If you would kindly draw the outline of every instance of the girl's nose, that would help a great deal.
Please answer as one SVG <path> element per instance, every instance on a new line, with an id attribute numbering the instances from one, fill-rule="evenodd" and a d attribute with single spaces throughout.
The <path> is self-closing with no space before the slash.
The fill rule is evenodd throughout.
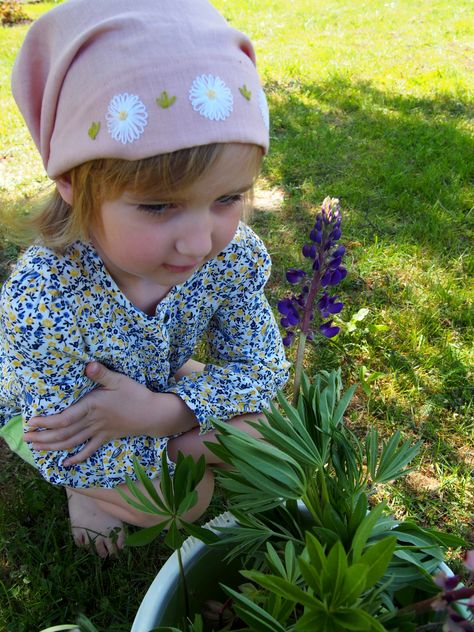
<path id="1" fill-rule="evenodd" d="M 212 251 L 212 223 L 211 218 L 205 216 L 204 214 L 196 213 L 196 216 L 189 221 L 184 223 L 175 244 L 176 250 L 181 254 L 189 257 L 203 259 Z"/>

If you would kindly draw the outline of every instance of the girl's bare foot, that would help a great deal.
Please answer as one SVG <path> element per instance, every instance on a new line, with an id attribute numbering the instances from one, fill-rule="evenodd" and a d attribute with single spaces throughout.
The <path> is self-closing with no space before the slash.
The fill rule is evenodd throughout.
<path id="1" fill-rule="evenodd" d="M 89 547 L 97 552 L 100 557 L 105 557 L 115 554 L 124 547 L 125 534 L 122 521 L 100 508 L 94 499 L 68 487 L 66 491 L 68 503 L 72 535 L 77 546 L 84 547 Z"/>

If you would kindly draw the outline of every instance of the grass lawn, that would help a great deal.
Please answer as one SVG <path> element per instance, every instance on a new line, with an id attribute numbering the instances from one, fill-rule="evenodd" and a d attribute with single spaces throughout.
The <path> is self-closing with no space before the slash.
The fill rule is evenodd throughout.
<path id="1" fill-rule="evenodd" d="M 300 252 L 318 205 L 326 195 L 340 198 L 344 216 L 342 243 L 346 244 L 349 273 L 339 292 L 347 304 L 340 317 L 342 333 L 332 341 L 317 341 L 307 355 L 307 372 L 342 364 L 346 382 L 361 381 L 372 384 L 370 394 L 359 388 L 348 421 L 357 431 L 375 425 L 383 435 L 397 428 L 424 443 L 415 471 L 392 489 L 387 501 L 396 515 L 410 516 L 424 524 L 441 527 L 461 535 L 474 545 L 474 376 L 473 235 L 474 211 L 473 72 L 472 5 L 470 0 L 368 0 L 359 3 L 347 0 L 215 0 L 215 4 L 235 26 L 249 33 L 254 41 L 272 115 L 272 147 L 259 184 L 252 224 L 266 242 L 275 266 L 267 291 L 273 305 L 287 290 L 284 269 L 301 264 Z M 101 631 L 127 631 L 145 590 L 167 554 L 159 542 L 143 550 L 126 550 L 119 560 L 99 561 L 74 548 L 69 537 L 63 490 L 53 488 L 2 447 L 0 481 L 0 631 L 25 632 L 74 620 L 80 611 L 87 615 Z M 5 213 L 46 185 L 40 162 L 9 93 L 8 77 L 15 54 L 28 27 L 0 28 L 0 206 Z M 17 253 L 5 228 L 0 247 L 0 267 L 4 276 Z M 55 3 L 24 4 L 34 18 Z M 224 504 L 218 497 L 209 511 L 209 516 Z"/>

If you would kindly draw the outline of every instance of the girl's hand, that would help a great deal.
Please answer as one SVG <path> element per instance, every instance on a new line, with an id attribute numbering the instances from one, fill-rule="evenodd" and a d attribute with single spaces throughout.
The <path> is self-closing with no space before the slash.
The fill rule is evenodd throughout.
<path id="1" fill-rule="evenodd" d="M 156 411 L 158 407 L 157 394 L 126 376 L 108 369 L 98 362 L 92 362 L 86 366 L 86 376 L 101 386 L 86 395 L 61 413 L 43 417 L 35 417 L 29 420 L 30 431 L 24 434 L 24 440 L 31 443 L 33 448 L 39 450 L 69 450 L 86 441 L 87 445 L 77 454 L 69 458 L 63 464 L 67 466 L 76 464 L 88 458 L 102 445 L 114 439 L 132 435 L 151 434 L 155 436 L 166 436 L 157 434 L 158 423 Z M 46 429 L 40 431 L 34 430 L 35 427 Z"/>

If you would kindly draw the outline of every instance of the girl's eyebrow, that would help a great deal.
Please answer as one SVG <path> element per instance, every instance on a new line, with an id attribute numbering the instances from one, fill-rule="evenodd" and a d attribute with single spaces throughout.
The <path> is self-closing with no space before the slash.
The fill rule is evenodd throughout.
<path id="1" fill-rule="evenodd" d="M 132 193 L 126 193 L 127 199 L 128 202 L 133 204 L 137 203 L 153 205 L 152 204 L 168 202 L 184 202 L 187 200 L 178 194 L 174 193 L 166 193 L 155 195 L 149 197 L 145 195 L 141 197 L 139 194 L 135 195 Z M 254 185 L 253 181 L 251 183 L 230 191 L 218 196 L 217 199 L 231 195 L 241 194 L 250 190 Z"/>
<path id="2" fill-rule="evenodd" d="M 249 190 L 254 186 L 254 182 L 251 183 L 243 186 L 231 192 L 235 194 L 242 193 L 243 193 Z"/>

